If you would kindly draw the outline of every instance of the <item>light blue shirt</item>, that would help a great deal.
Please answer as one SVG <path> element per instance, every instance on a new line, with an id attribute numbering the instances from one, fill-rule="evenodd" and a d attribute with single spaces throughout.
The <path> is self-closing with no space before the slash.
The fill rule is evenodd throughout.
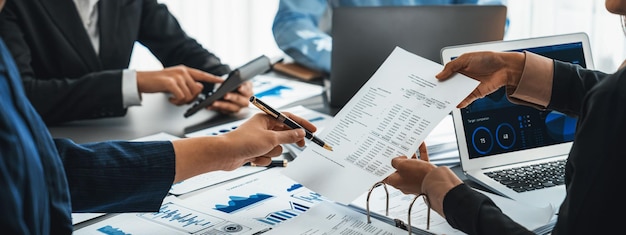
<path id="1" fill-rule="evenodd" d="M 502 4 L 501 0 L 491 0 L 487 1 L 483 0 L 279 0 L 279 8 L 273 23 L 273 33 L 278 47 L 297 62 L 310 68 L 324 72 L 329 73 L 331 65 L 330 59 L 331 57 L 332 39 L 329 34 L 330 30 L 330 17 L 332 8 L 343 6 L 381 6 L 426 5 L 467 4 Z"/>

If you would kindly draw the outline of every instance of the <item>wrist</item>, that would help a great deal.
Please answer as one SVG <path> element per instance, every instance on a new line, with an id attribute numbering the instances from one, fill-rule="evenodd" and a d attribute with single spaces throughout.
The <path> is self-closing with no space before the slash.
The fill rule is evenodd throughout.
<path id="1" fill-rule="evenodd" d="M 427 174 L 424 178 L 422 185 L 422 192 L 427 195 L 431 208 L 441 215 L 443 216 L 443 200 L 445 196 L 450 190 L 458 185 L 464 183 L 456 175 L 452 170 L 445 166 L 441 166 L 434 169 Z"/>
<path id="2" fill-rule="evenodd" d="M 219 165 L 221 162 L 217 161 L 216 157 L 221 155 L 217 153 L 224 153 L 219 149 L 223 146 L 227 146 L 225 138 L 218 136 L 208 136 L 206 137 L 199 137 L 179 139 L 172 141 L 176 162 L 176 169 L 175 182 L 179 182 L 197 175 L 222 169 L 224 166 Z"/>
<path id="3" fill-rule="evenodd" d="M 504 55 L 507 66 L 508 64 L 506 86 L 511 87 L 517 87 L 519 83 L 523 73 L 526 57 L 526 53 L 517 52 L 512 53 L 505 53 Z"/>

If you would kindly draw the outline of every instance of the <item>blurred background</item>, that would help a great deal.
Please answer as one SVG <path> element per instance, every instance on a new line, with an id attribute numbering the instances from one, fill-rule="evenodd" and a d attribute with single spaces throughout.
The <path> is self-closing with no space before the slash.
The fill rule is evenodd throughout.
<path id="1" fill-rule="evenodd" d="M 276 46 L 271 29 L 273 19 L 278 7 L 278 0 L 158 0 L 166 5 L 178 20 L 184 30 L 206 48 L 220 57 L 222 61 L 234 68 L 262 54 L 272 57 L 283 56 L 282 51 Z M 589 36 L 592 48 L 592 53 L 596 69 L 612 74 L 626 58 L 626 37 L 622 26 L 620 17 L 607 12 L 604 5 L 604 0 L 553 0 L 549 1 L 541 0 L 509 0 L 505 2 L 508 9 L 509 26 L 503 39 L 508 40 L 578 32 L 586 32 Z M 140 44 L 136 44 L 131 61 L 130 67 L 139 70 L 150 70 L 162 68 L 161 64 L 153 57 L 147 49 Z"/>

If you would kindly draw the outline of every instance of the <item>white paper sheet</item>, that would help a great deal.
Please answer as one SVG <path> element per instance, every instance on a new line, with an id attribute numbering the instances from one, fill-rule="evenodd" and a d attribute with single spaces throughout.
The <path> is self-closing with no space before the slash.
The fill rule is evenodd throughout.
<path id="1" fill-rule="evenodd" d="M 553 209 L 549 207 L 540 208 L 520 203 L 510 199 L 483 191 L 476 190 L 491 198 L 502 211 L 515 221 L 530 230 L 536 230 L 549 223 L 553 213 Z M 427 206 L 422 198 L 418 198 L 411 210 L 412 226 L 419 229 L 437 234 L 466 234 L 453 228 L 448 224 L 446 220 L 434 211 L 430 211 L 430 229 L 426 230 Z M 415 196 L 403 194 L 401 191 L 390 186 L 386 186 L 389 192 L 389 214 L 386 218 L 395 219 L 399 219 L 404 222 L 407 223 L 409 205 Z M 387 197 L 383 188 L 379 187 L 374 190 L 370 196 L 370 209 L 372 214 L 377 218 L 384 217 Z M 362 213 L 366 213 L 367 204 L 367 191 L 349 205 L 350 207 Z"/>
<path id="2" fill-rule="evenodd" d="M 405 234 L 408 232 L 384 222 L 372 218 L 371 223 L 367 223 L 367 216 L 340 205 L 329 202 L 322 202 L 303 214 L 293 220 L 280 225 L 265 233 L 269 235 L 275 234 L 280 235 L 288 234 L 293 235 L 305 235 L 322 234 L 326 235 L 339 234 L 358 234 L 367 235 L 365 234 L 380 235 Z"/>
<path id="3" fill-rule="evenodd" d="M 263 75 L 257 75 L 252 79 L 254 94 L 255 96 L 273 107 L 278 109 L 295 102 L 303 100 L 321 94 L 325 90 L 323 86 L 313 84 L 290 79 L 281 78 L 273 76 Z M 249 104 L 251 108 L 258 109 L 253 104 Z"/>
<path id="4" fill-rule="evenodd" d="M 259 234 L 269 229 L 269 226 L 247 218 L 234 217 L 227 214 L 218 213 L 214 211 L 200 211 L 193 206 L 173 196 L 166 197 L 159 211 L 152 213 L 123 213 L 76 230 L 73 234 L 89 235 L 114 234 L 227 234 L 248 235 Z"/>
<path id="5" fill-rule="evenodd" d="M 392 158 L 402 155 L 411 156 L 433 128 L 463 99 L 478 85 L 477 81 L 459 74 L 443 82 L 436 80 L 435 75 L 442 70 L 443 66 L 396 47 L 391 54 L 371 78 L 343 108 L 318 136 L 332 146 L 335 151 L 329 151 L 313 145 L 306 148 L 283 172 L 287 176 L 336 202 L 347 204 L 354 200 L 376 182 L 381 180 L 394 171 L 390 163 Z"/>
<path id="6" fill-rule="evenodd" d="M 241 178 L 198 193 L 193 195 L 185 195 L 181 196 L 182 200 L 192 205 L 197 211 L 217 213 L 240 218 L 250 219 L 271 227 L 287 222 L 307 213 L 310 208 L 326 199 L 281 174 L 279 168 L 269 168 L 271 169 Z"/>

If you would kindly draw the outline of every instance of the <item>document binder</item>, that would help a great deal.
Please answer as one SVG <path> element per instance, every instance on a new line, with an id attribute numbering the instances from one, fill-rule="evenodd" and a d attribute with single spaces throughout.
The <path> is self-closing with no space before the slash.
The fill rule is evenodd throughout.
<path id="1" fill-rule="evenodd" d="M 430 214 L 431 208 L 428 199 L 427 195 L 422 193 L 414 197 L 410 204 L 409 204 L 407 216 L 407 223 L 405 223 L 399 219 L 394 219 L 392 224 L 388 219 L 384 219 L 379 217 L 377 219 L 391 224 L 408 231 L 409 235 L 413 234 L 414 229 L 421 232 L 425 230 L 417 228 L 412 227 L 411 222 L 411 214 L 413 205 L 417 198 L 422 197 L 428 207 L 427 212 L 427 223 L 426 230 L 430 230 Z M 386 195 L 386 209 L 385 216 L 389 216 L 389 192 L 386 185 L 383 181 L 379 181 L 374 184 L 369 190 L 367 194 L 366 204 L 366 208 L 367 222 L 371 224 L 371 214 L 369 204 L 371 194 L 375 188 L 382 186 L 385 191 Z"/>

